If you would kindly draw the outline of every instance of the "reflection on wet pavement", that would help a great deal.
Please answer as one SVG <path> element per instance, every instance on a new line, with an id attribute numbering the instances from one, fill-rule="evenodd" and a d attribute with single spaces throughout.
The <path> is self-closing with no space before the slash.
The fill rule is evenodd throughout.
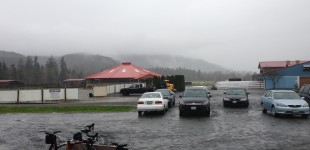
<path id="1" fill-rule="evenodd" d="M 1 136 L 0 139 L 0 149 L 16 150 L 21 148 L 29 150 L 44 149 L 49 148 L 44 143 L 45 134 L 39 131 L 47 130 L 49 131 L 58 130 L 63 131 L 59 134 L 62 140 L 66 140 L 72 137 L 73 133 L 77 132 L 84 126 L 93 122 L 95 123 L 95 130 L 99 132 L 100 136 L 100 143 L 116 142 L 129 144 L 129 149 L 170 149 L 174 150 L 185 149 L 283 149 L 308 149 L 310 146 L 310 119 L 303 119 L 299 117 L 290 116 L 277 118 L 272 117 L 270 114 L 262 114 L 260 106 L 260 97 L 264 91 L 251 91 L 249 108 L 224 108 L 222 104 L 222 95 L 223 91 L 211 91 L 212 96 L 211 101 L 211 116 L 209 117 L 190 115 L 183 117 L 179 117 L 178 107 L 176 106 L 169 110 L 165 115 L 149 114 L 141 116 L 135 111 L 124 113 L 72 113 L 32 114 L 4 114 L 0 115 Z"/>

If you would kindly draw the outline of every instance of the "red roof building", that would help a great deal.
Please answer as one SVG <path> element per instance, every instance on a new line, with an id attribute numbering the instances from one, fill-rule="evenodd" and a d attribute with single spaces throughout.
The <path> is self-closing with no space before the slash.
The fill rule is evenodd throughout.
<path id="1" fill-rule="evenodd" d="M 121 82 L 125 82 L 143 80 L 149 80 L 154 78 L 152 77 L 160 77 L 161 75 L 157 73 L 147 70 L 137 66 L 133 65 L 129 62 L 123 62 L 122 64 L 109 69 L 103 71 L 86 77 L 86 79 L 92 83 L 102 83 Z"/>
<path id="2" fill-rule="evenodd" d="M 0 88 L 8 88 L 19 87 L 24 85 L 24 82 L 16 80 L 0 80 Z"/>
<path id="3" fill-rule="evenodd" d="M 284 68 L 292 66 L 303 63 L 304 63 L 309 61 L 303 61 L 298 60 L 294 61 L 269 61 L 259 62 L 258 69 L 260 69 L 260 73 L 270 72 L 270 71 Z"/>

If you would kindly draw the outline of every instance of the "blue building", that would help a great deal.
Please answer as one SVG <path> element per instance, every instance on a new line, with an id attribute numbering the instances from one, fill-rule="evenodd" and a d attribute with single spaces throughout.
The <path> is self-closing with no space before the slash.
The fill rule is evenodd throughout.
<path id="1" fill-rule="evenodd" d="M 301 63 L 297 63 L 293 65 L 286 65 L 286 66 L 282 68 L 278 68 L 274 70 L 263 72 L 260 74 L 260 78 L 265 81 L 265 89 L 297 89 L 303 85 L 304 84 L 309 84 L 310 82 L 310 61 L 308 61 Z"/>

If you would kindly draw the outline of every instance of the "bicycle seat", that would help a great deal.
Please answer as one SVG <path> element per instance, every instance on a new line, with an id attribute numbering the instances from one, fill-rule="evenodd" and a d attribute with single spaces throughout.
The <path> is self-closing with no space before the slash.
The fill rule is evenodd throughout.
<path id="1" fill-rule="evenodd" d="M 87 136 L 93 139 L 98 137 L 98 133 L 92 132 L 88 132 L 90 133 L 86 133 Z"/>

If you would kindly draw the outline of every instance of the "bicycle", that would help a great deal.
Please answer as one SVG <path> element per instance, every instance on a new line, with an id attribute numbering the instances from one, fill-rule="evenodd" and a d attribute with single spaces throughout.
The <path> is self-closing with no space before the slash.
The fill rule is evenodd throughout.
<path id="1" fill-rule="evenodd" d="M 85 126 L 81 131 L 82 132 L 78 132 L 73 135 L 73 139 L 70 140 L 59 144 L 57 142 L 57 135 L 55 135 L 61 131 L 49 132 L 45 132 L 46 136 L 45 137 L 45 142 L 46 144 L 50 144 L 49 150 L 57 150 L 62 147 L 66 145 L 66 150 L 128 150 L 127 145 L 128 144 L 123 144 L 111 143 L 107 145 L 98 144 L 94 144 L 98 141 L 98 133 L 92 133 L 94 130 L 94 122 L 93 124 Z M 84 140 L 82 134 L 84 133 L 84 134 L 88 137 Z"/>

